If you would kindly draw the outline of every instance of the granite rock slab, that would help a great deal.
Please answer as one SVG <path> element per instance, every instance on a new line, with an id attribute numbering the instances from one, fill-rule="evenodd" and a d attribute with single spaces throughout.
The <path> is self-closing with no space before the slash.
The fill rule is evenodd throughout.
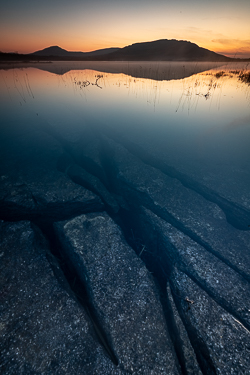
<path id="1" fill-rule="evenodd" d="M 174 292 L 174 298 L 185 325 L 196 351 L 196 354 L 202 366 L 203 373 L 210 374 L 249 374 L 250 350 L 250 332 L 233 316 L 226 311 L 220 306 L 200 287 L 184 273 L 175 269 L 172 274 L 171 281 L 171 287 Z M 192 302 L 187 303 L 187 299 Z"/>
<path id="2" fill-rule="evenodd" d="M 179 370 L 174 351 L 168 332 L 163 310 L 159 298 L 159 294 L 152 277 L 143 263 L 125 241 L 118 226 L 106 213 L 93 213 L 79 216 L 69 221 L 55 223 L 55 229 L 64 253 L 74 266 L 76 271 L 86 288 L 93 311 L 118 361 L 118 367 L 129 373 L 138 374 L 178 374 Z"/>
<path id="3" fill-rule="evenodd" d="M 250 326 L 250 312 L 249 308 L 250 294 L 250 285 L 240 274 L 236 272 L 230 267 L 211 253 L 177 229 L 145 208 L 142 208 L 142 213 L 139 220 L 144 224 L 144 231 L 150 230 L 157 236 L 158 246 L 158 251 L 154 256 L 162 259 L 161 263 L 163 268 L 169 269 L 175 266 L 182 270 L 206 290 L 209 295 L 213 298 L 222 306 L 237 317 L 249 330 Z M 164 262 L 168 263 L 165 266 Z"/>
<path id="4" fill-rule="evenodd" d="M 48 258 L 49 251 L 47 243 L 39 231 L 28 222 L 9 223 L 0 221 L 0 240 L 1 244 L 0 259 L 0 373 L 5 375 L 62 374 L 123 374 L 112 362 L 99 342 L 89 318 L 85 311 L 78 303 L 62 274 L 59 282 L 54 273 Z"/>
<path id="5" fill-rule="evenodd" d="M 228 264 L 250 281 L 250 232 L 241 230 L 235 228 L 227 222 L 225 215 L 218 205 L 207 200 L 199 194 L 184 186 L 177 179 L 170 177 L 163 173 L 158 169 L 145 164 L 138 158 L 130 153 L 121 145 L 105 137 L 107 152 L 110 159 L 109 166 L 113 173 L 112 179 L 116 190 L 120 192 L 130 205 L 132 210 L 141 205 L 143 205 L 170 223 Z"/>

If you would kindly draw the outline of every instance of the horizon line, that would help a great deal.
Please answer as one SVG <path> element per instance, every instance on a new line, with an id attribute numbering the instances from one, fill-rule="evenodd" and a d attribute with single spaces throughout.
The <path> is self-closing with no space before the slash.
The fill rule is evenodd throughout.
<path id="1" fill-rule="evenodd" d="M 112 47 L 114 46 L 108 47 L 99 48 L 92 50 L 87 51 L 77 50 L 73 50 L 67 49 L 62 47 L 57 44 L 47 46 L 43 48 L 36 49 L 31 52 L 20 52 L 17 50 L 12 51 L 8 50 L 9 51 L 4 51 L 0 49 L 0 53 L 14 54 L 23 55 L 27 55 L 35 53 L 41 51 L 48 48 L 57 47 L 71 53 L 86 53 L 86 54 L 94 52 L 101 50 L 110 49 L 122 49 L 126 47 L 138 44 L 145 43 L 149 43 L 166 40 L 167 41 L 187 42 L 196 45 L 200 48 L 202 48 L 220 55 L 231 58 L 245 59 L 249 59 L 250 57 L 250 51 L 244 52 L 235 51 L 233 52 L 214 51 L 213 49 L 209 49 L 202 46 L 190 40 L 184 39 L 173 39 L 163 38 L 159 39 L 144 41 L 135 42 L 130 44 L 125 45 L 122 47 Z M 242 57 L 242 56 L 246 56 L 244 55 L 249 55 L 249 57 Z M 241 56 L 241 57 L 237 57 L 237 56 Z"/>

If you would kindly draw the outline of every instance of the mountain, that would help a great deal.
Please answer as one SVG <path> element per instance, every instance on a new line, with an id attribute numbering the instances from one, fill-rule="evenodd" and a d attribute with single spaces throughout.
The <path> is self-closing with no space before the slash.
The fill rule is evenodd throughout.
<path id="1" fill-rule="evenodd" d="M 119 50 L 119 48 L 112 48 L 100 49 L 95 51 L 89 52 L 71 52 L 61 48 L 61 47 L 56 46 L 53 46 L 37 51 L 31 54 L 31 55 L 38 56 L 42 56 L 69 57 L 79 57 L 98 56 L 115 52 Z"/>
<path id="2" fill-rule="evenodd" d="M 216 62 L 239 61 L 249 61 L 249 59 L 233 59 L 201 47 L 189 41 L 161 39 L 156 41 L 136 43 L 122 48 L 107 48 L 89 52 L 71 52 L 56 46 L 52 46 L 35 52 L 31 54 L 22 55 L 17 54 L 5 53 L 0 54 L 0 60 L 3 61 L 58 61 L 137 61 L 199 61 Z"/>
<path id="3" fill-rule="evenodd" d="M 59 58 L 90 60 L 126 61 L 203 61 L 230 61 L 230 58 L 201 47 L 188 41 L 183 41 L 163 39 L 155 41 L 137 43 L 121 48 L 112 48 L 102 49 L 90 52 L 70 52 L 57 46 L 52 46 L 33 53 L 32 56 L 50 57 Z"/>
<path id="4" fill-rule="evenodd" d="M 136 61 L 194 61 L 227 61 L 232 60 L 227 57 L 208 50 L 188 41 L 183 41 L 162 39 L 157 41 L 137 43 L 127 46 L 104 57 L 110 60 L 118 60 L 125 61 L 123 60 Z"/>
<path id="5" fill-rule="evenodd" d="M 31 54 L 31 55 L 44 56 L 66 56 L 70 53 L 68 51 L 57 46 L 51 46 L 42 50 L 37 51 Z"/>

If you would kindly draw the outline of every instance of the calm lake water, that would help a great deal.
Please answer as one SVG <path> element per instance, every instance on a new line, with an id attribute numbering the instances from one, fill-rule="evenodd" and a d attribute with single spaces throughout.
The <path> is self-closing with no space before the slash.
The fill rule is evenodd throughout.
<path id="1" fill-rule="evenodd" d="M 72 361 L 75 373 L 83 366 L 93 366 L 94 372 L 116 374 L 133 373 L 182 374 L 246 374 L 249 362 L 250 298 L 250 98 L 250 70 L 246 63 L 225 64 L 173 62 L 137 63 L 128 62 L 112 63 L 48 63 L 5 65 L 0 70 L 0 241 L 3 245 L 0 252 L 2 295 L 4 304 L 0 334 L 4 338 L 2 364 L 9 374 L 16 371 L 58 372 Z M 100 341 L 106 353 L 103 361 L 99 345 L 90 359 L 82 357 L 81 351 L 88 353 Z M 62 313 L 62 323 L 57 330 L 61 336 L 54 335 L 53 327 L 59 322 Z M 109 371 L 107 355 L 117 367 Z M 143 365 L 140 358 L 153 358 L 147 361 Z M 32 223 L 19 223 L 25 219 Z M 34 349 L 38 354 L 34 362 Z M 46 356 L 49 349 L 53 357 Z"/>
<path id="2" fill-rule="evenodd" d="M 177 170 L 193 178 L 215 192 L 242 207 L 250 209 L 250 86 L 245 75 L 250 67 L 245 63 L 229 63 L 225 65 L 204 63 L 169 62 L 165 63 L 64 63 L 44 63 L 27 66 L 16 65 L 0 71 L 1 143 L 24 134 L 45 125 L 56 129 L 71 142 L 77 142 L 87 129 L 108 129 L 139 145 Z"/>

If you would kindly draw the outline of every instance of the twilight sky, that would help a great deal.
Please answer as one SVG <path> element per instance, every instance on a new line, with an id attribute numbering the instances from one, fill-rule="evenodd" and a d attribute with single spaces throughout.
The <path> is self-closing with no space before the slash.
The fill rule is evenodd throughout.
<path id="1" fill-rule="evenodd" d="M 169 39 L 188 40 L 197 44 L 202 47 L 233 57 L 250 57 L 250 0 L 42 0 L 0 0 L 0 51 L 9 52 L 29 53 L 53 45 L 57 45 L 71 51 L 81 51 L 85 52 L 108 47 L 122 47 L 137 42 L 150 41 L 160 39 Z"/>

